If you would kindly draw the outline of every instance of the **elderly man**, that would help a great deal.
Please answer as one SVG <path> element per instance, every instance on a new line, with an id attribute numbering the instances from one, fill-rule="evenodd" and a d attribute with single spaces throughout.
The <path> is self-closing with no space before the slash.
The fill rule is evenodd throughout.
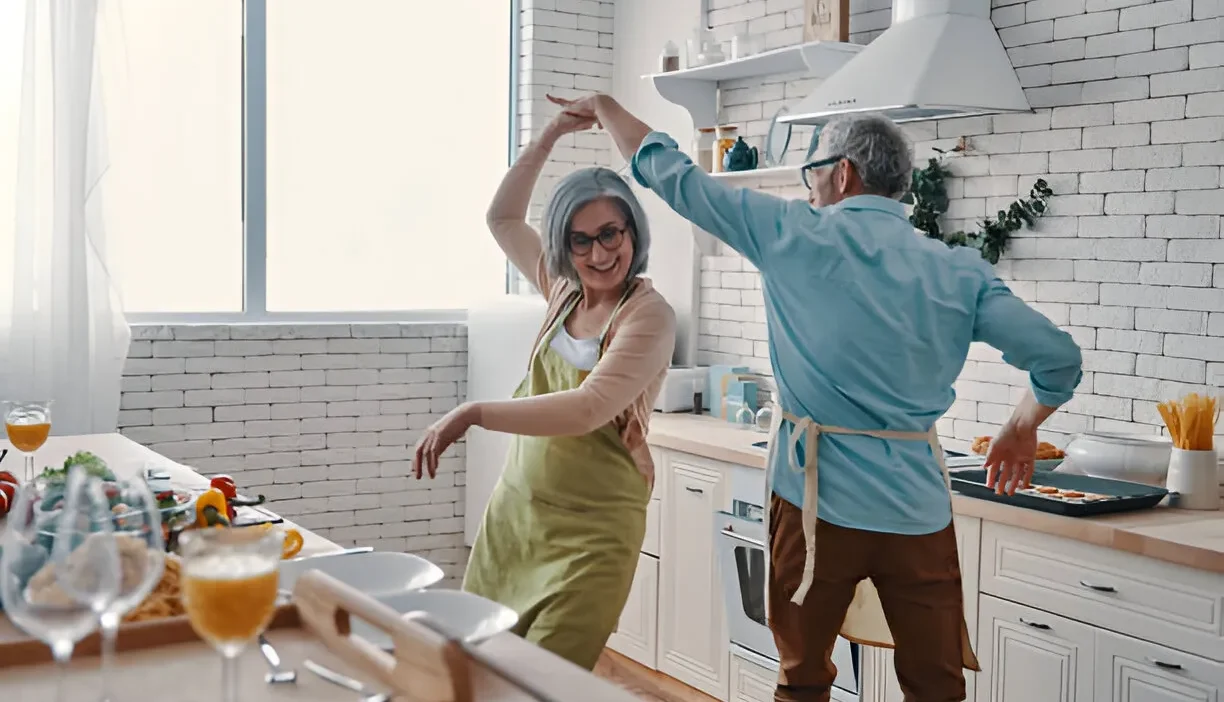
<path id="1" fill-rule="evenodd" d="M 879 115 L 836 118 L 823 128 L 816 160 L 801 168 L 809 199 L 787 200 L 760 192 L 728 187 L 696 167 L 669 136 L 653 131 L 605 95 L 575 101 L 553 100 L 572 113 L 595 118 L 613 137 L 637 179 L 687 219 L 734 248 L 760 271 L 768 320 L 770 356 L 780 399 L 770 457 L 770 622 L 781 658 L 777 702 L 828 701 L 835 672 L 829 655 L 839 633 L 863 644 L 895 645 L 898 679 L 908 702 L 948 702 L 965 699 L 963 668 L 978 669 L 964 625 L 960 576 L 944 457 L 933 426 L 955 400 L 953 387 L 974 341 L 1001 349 L 1006 362 L 1029 373 L 1031 387 L 992 443 L 987 460 L 992 485 L 1011 494 L 1032 476 L 1039 425 L 1072 397 L 1081 377 L 1081 353 L 1071 337 L 1015 296 L 973 248 L 951 248 L 916 234 L 898 200 L 908 190 L 912 168 L 907 142 L 895 124 Z"/>

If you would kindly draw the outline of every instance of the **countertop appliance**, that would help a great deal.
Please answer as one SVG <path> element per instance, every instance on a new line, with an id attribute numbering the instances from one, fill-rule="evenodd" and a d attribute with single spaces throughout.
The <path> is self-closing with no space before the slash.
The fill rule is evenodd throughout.
<path id="1" fill-rule="evenodd" d="M 510 398 L 525 376 L 533 345 L 546 313 L 546 303 L 537 293 L 529 296 L 508 295 L 470 310 L 468 318 L 468 371 L 466 399 L 476 401 Z M 474 427 L 466 434 L 465 543 L 469 546 L 473 544 L 488 501 L 504 467 L 511 436 Z"/>
<path id="2" fill-rule="evenodd" d="M 729 482 L 732 503 L 731 512 L 718 512 L 715 517 L 716 542 L 720 563 L 732 654 L 773 671 L 778 670 L 778 652 L 765 617 L 766 583 L 766 537 L 763 519 L 764 512 L 765 472 L 760 469 L 732 466 Z M 833 661 L 838 670 L 832 693 L 833 702 L 858 702 L 859 646 L 838 636 L 833 653 Z"/>
<path id="3" fill-rule="evenodd" d="M 684 412 L 691 411 L 693 406 L 694 392 L 698 389 L 696 381 L 705 381 L 708 369 L 700 367 L 673 366 L 668 368 L 653 409 L 662 412 Z M 703 382 L 700 388 L 704 393 L 704 382 Z"/>

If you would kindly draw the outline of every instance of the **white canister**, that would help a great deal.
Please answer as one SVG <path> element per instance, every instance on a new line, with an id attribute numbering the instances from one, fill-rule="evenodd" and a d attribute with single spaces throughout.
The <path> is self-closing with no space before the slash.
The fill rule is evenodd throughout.
<path id="1" fill-rule="evenodd" d="M 1183 509 L 1198 510 L 1218 510 L 1220 506 L 1219 485 L 1217 475 L 1218 466 L 1217 455 L 1214 450 L 1196 451 L 1173 448 L 1166 483 L 1167 490 L 1177 495 L 1170 502 L 1171 506 Z"/>

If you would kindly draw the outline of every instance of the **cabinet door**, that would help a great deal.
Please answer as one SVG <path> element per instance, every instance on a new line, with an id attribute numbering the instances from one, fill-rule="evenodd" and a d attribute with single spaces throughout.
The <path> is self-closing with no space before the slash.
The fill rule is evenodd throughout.
<path id="1" fill-rule="evenodd" d="M 958 554 L 962 580 L 964 616 L 970 639 L 976 653 L 978 649 L 978 612 L 980 561 L 981 519 L 956 515 L 954 519 L 957 538 Z M 969 670 L 964 670 L 967 700 L 974 700 L 976 696 L 977 672 Z"/>
<path id="2" fill-rule="evenodd" d="M 773 702 L 778 678 L 778 673 L 737 655 L 733 652 L 730 656 L 730 679 L 729 702 Z"/>
<path id="3" fill-rule="evenodd" d="M 1224 696 L 1224 665 L 1144 641 L 1102 630 L 1097 631 L 1095 674 L 1097 702 L 1219 702 Z"/>
<path id="4" fill-rule="evenodd" d="M 656 655 L 657 649 L 658 559 L 641 553 L 629 596 L 618 623 L 617 631 L 609 638 L 608 647 L 651 669 L 655 669 L 657 662 Z"/>
<path id="5" fill-rule="evenodd" d="M 726 700 L 728 693 L 729 640 L 725 622 L 725 609 L 714 532 L 714 514 L 721 506 L 724 474 L 718 467 L 673 454 L 669 461 L 668 484 L 665 489 L 660 582 L 659 633 L 659 671 L 721 700 Z"/>
<path id="6" fill-rule="evenodd" d="M 1095 630 L 1089 626 L 1007 601 L 984 595 L 979 600 L 978 656 L 982 669 L 977 682 L 977 702 L 1088 702 L 1093 699 L 1093 675 Z"/>

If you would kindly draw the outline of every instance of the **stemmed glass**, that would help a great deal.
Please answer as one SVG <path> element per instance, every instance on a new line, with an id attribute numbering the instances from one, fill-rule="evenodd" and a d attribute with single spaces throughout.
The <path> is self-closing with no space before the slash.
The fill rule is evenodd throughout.
<path id="1" fill-rule="evenodd" d="M 166 559 L 161 524 L 161 513 L 154 495 L 143 478 L 138 476 L 131 479 L 106 484 L 104 488 L 110 507 L 116 544 L 121 566 L 121 576 L 115 596 L 101 608 L 99 615 L 101 638 L 102 701 L 113 700 L 110 687 L 110 675 L 119 627 L 122 617 L 142 602 L 160 581 Z"/>
<path id="2" fill-rule="evenodd" d="M 11 621 L 29 635 L 47 644 L 61 670 L 57 678 L 57 700 L 63 700 L 63 677 L 76 643 L 94 630 L 98 623 L 96 605 L 114 598 L 119 580 L 120 566 L 109 518 L 97 519 L 106 509 L 106 502 L 98 481 L 83 474 L 80 468 L 70 470 L 68 484 L 41 479 L 28 482 L 18 490 L 16 502 L 7 517 L 0 554 L 0 598 Z"/>
<path id="3" fill-rule="evenodd" d="M 34 454 L 45 442 L 49 435 L 51 427 L 51 401 L 8 401 L 6 405 L 5 423 L 7 435 L 14 447 L 24 455 L 24 481 L 29 482 L 35 478 Z"/>
<path id="4" fill-rule="evenodd" d="M 270 623 L 278 596 L 279 566 L 285 537 L 279 528 L 218 528 L 190 530 L 182 533 L 179 551 L 182 558 L 182 598 L 194 631 L 221 654 L 225 702 L 237 702 L 237 657 Z"/>

